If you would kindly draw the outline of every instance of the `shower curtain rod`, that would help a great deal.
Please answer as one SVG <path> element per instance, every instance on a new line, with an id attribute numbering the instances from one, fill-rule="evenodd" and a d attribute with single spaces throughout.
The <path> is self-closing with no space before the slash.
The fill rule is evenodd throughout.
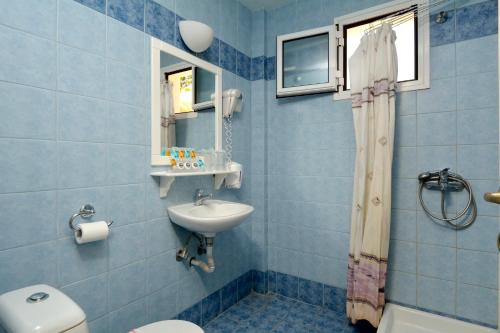
<path id="1" fill-rule="evenodd" d="M 365 29 L 365 32 L 368 32 L 379 27 L 384 23 L 390 23 L 393 27 L 399 25 L 408 21 L 415 17 L 431 15 L 430 14 L 433 10 L 446 4 L 451 2 L 451 0 L 431 0 L 426 4 L 413 4 L 406 8 L 400 10 L 380 19 L 380 22 L 375 24 L 370 24 L 368 28 Z"/>

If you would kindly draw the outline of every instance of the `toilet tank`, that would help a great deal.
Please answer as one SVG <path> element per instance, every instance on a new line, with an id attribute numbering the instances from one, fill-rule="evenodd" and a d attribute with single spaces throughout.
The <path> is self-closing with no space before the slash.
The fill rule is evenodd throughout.
<path id="1" fill-rule="evenodd" d="M 0 296 L 0 325 L 9 333 L 58 333 L 62 332 L 81 333 L 89 333 L 85 315 L 81 308 L 71 299 L 59 290 L 49 286 L 41 284 L 28 287 L 8 292 Z"/>

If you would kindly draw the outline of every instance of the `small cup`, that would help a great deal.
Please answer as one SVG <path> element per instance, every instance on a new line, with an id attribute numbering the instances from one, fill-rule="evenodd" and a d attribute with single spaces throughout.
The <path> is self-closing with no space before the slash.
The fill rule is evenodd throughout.
<path id="1" fill-rule="evenodd" d="M 226 155 L 225 151 L 215 151 L 214 154 L 214 169 L 217 170 L 222 170 L 226 169 Z"/>

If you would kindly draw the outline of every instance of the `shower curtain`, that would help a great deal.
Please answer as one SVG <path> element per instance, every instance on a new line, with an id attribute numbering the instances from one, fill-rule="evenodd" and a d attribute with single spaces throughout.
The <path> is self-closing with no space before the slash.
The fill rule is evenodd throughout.
<path id="1" fill-rule="evenodd" d="M 350 59 L 349 66 L 351 85 L 352 108 L 356 142 L 356 152 L 348 268 L 347 315 L 353 324 L 362 319 L 369 321 L 374 327 L 378 327 L 385 301 L 384 294 L 390 233 L 391 201 L 391 172 L 393 153 L 395 105 L 395 87 L 397 79 L 397 57 L 395 43 L 396 36 L 390 25 L 386 23 L 377 29 L 364 35 L 358 48 Z"/>
<path id="2" fill-rule="evenodd" d="M 162 128 L 161 135 L 161 144 L 162 150 L 176 145 L 176 136 L 175 127 L 176 121 L 174 108 L 173 103 L 173 90 L 172 83 L 167 81 L 162 81 L 161 86 L 161 124 Z"/>

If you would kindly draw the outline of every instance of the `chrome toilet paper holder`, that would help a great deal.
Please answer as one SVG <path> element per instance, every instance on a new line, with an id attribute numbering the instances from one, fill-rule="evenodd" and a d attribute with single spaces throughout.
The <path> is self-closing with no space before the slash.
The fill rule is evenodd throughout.
<path id="1" fill-rule="evenodd" d="M 74 223 L 75 219 L 79 217 L 85 218 L 89 218 L 93 216 L 96 212 L 92 204 L 84 204 L 80 209 L 78 213 L 73 214 L 69 220 L 69 225 L 72 230 L 77 231 L 78 229 L 76 225 Z M 112 219 L 111 221 L 106 221 L 106 222 L 109 228 L 113 223 Z"/>

